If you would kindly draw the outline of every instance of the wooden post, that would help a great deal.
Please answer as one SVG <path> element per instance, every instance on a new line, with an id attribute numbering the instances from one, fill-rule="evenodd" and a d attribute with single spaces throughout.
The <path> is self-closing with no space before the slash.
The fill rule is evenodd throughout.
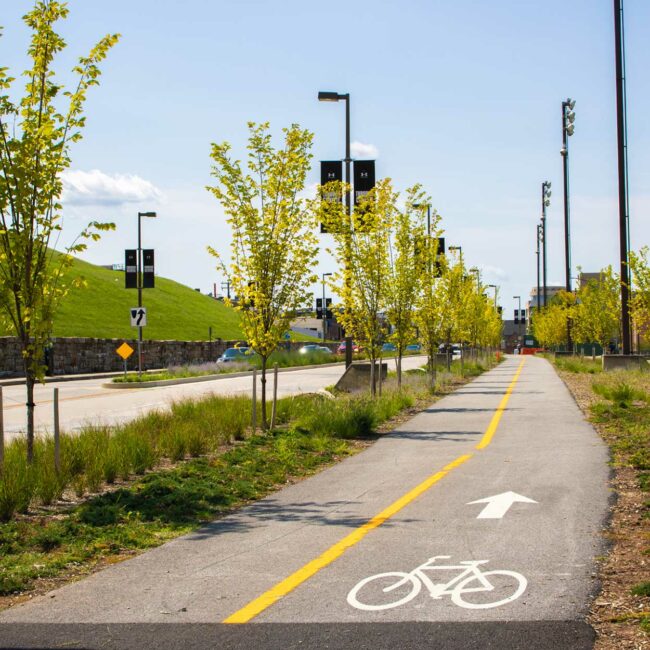
<path id="1" fill-rule="evenodd" d="M 253 369 L 253 377 L 252 400 L 252 424 L 253 434 L 257 433 L 256 432 L 257 426 L 257 369 Z"/>
<path id="2" fill-rule="evenodd" d="M 272 431 L 275 425 L 276 413 L 277 397 L 278 375 L 278 365 L 276 362 L 273 367 L 273 377 L 274 381 L 273 386 L 273 395 L 272 408 L 270 428 Z"/>
<path id="3" fill-rule="evenodd" d="M 0 387 L 0 475 L 2 475 L 4 468 L 4 434 L 3 411 L 3 402 L 2 387 Z"/>
<path id="4" fill-rule="evenodd" d="M 59 417 L 59 389 L 54 387 L 54 397 L 53 401 L 54 415 L 54 462 L 55 468 L 57 475 L 60 471 L 60 440 Z"/>

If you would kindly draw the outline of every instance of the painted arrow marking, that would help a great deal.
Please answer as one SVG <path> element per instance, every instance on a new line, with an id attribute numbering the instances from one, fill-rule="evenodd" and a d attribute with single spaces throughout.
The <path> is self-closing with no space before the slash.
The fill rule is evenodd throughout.
<path id="1" fill-rule="evenodd" d="M 467 503 L 467 505 L 485 503 L 487 504 L 477 516 L 478 519 L 501 519 L 515 502 L 528 503 L 538 503 L 529 498 L 510 491 L 504 493 L 481 499 Z"/>

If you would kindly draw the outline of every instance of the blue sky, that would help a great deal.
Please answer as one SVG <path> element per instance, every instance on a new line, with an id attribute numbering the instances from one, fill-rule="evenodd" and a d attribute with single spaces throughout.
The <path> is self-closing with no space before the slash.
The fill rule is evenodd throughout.
<path id="1" fill-rule="evenodd" d="M 154 0 L 71 0 L 69 18 L 59 28 L 69 45 L 56 66 L 63 74 L 105 32 L 121 32 L 122 38 L 104 64 L 101 86 L 92 90 L 87 106 L 88 122 L 83 141 L 75 146 L 64 228 L 70 236 L 91 218 L 115 220 L 119 228 L 89 248 L 84 258 L 97 263 L 122 262 L 123 249 L 135 245 L 137 210 L 157 210 L 159 219 L 145 222 L 144 245 L 156 248 L 158 273 L 206 291 L 223 279 L 205 249 L 208 243 L 224 251 L 229 235 L 219 205 L 203 188 L 210 183 L 210 142 L 228 140 L 238 155 L 244 154 L 247 120 L 270 121 L 275 132 L 295 121 L 314 132 L 314 166 L 308 182 L 318 183 L 318 161 L 343 157 L 344 106 L 316 102 L 319 89 L 351 93 L 352 139 L 377 150 L 377 175 L 391 177 L 399 190 L 421 182 L 442 216 L 448 244 L 462 245 L 466 263 L 482 268 L 484 281 L 501 285 L 501 303 L 510 315 L 516 295 L 527 296 L 536 280 L 535 228 L 540 216 L 541 181 L 552 181 L 553 195 L 548 214 L 549 284 L 564 283 L 561 142 L 561 103 L 568 95 L 576 100 L 576 131 L 570 143 L 572 263 L 589 271 L 618 262 L 618 246 L 613 9 L 612 0 L 428 0 L 329 2 L 187 0 L 183 3 Z M 645 0 L 625 0 L 632 248 L 650 243 L 650 86 L 649 3 Z M 20 18 L 32 3 L 16 0 L 3 8 L 0 62 L 16 73 L 23 69 L 28 33 Z M 324 254 L 320 271 L 331 271 L 333 263 Z"/>

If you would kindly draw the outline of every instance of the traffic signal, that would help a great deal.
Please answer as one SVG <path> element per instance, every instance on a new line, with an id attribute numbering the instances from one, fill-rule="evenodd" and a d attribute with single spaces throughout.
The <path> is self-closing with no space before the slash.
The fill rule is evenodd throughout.
<path id="1" fill-rule="evenodd" d="M 317 298 L 316 301 L 316 318 L 318 319 L 322 319 L 323 317 L 323 302 L 322 298 Z"/>
<path id="2" fill-rule="evenodd" d="M 137 264 L 137 249 L 125 249 L 125 289 L 138 289 Z"/>
<path id="3" fill-rule="evenodd" d="M 154 278 L 154 249 L 143 249 L 143 273 L 142 288 L 154 288 L 155 281 Z"/>

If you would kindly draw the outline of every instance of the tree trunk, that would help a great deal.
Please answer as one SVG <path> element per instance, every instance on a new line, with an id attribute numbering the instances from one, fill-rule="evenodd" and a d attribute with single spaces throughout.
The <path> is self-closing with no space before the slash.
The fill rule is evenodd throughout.
<path id="1" fill-rule="evenodd" d="M 373 399 L 376 395 L 375 372 L 375 359 L 372 355 L 370 359 L 371 364 L 370 369 L 370 386 L 371 396 Z"/>
<path id="2" fill-rule="evenodd" d="M 263 356 L 261 359 L 261 425 L 264 432 L 268 429 L 267 417 L 266 402 L 266 379 L 267 357 Z"/>

